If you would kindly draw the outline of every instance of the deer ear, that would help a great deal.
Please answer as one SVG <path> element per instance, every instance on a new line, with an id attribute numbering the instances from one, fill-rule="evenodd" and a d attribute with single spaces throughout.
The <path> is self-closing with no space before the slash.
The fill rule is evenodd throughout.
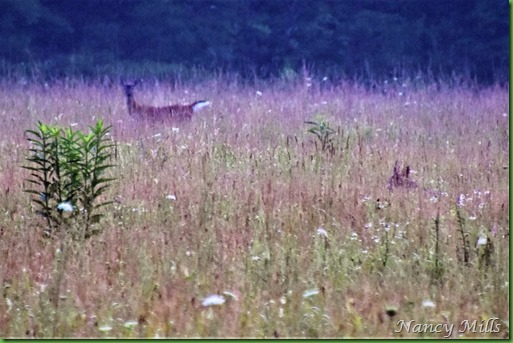
<path id="1" fill-rule="evenodd" d="M 403 173 L 406 178 L 407 178 L 409 177 L 410 169 L 410 168 L 408 164 L 405 168 Z"/>
<path id="2" fill-rule="evenodd" d="M 393 170 L 394 175 L 399 174 L 400 169 L 399 168 L 399 161 L 397 160 L 396 159 Z"/>
<path id="3" fill-rule="evenodd" d="M 133 87 L 140 83 L 140 81 L 139 79 L 135 80 L 130 80 L 132 79 L 127 80 L 121 77 L 120 82 L 123 86 L 131 86 Z"/>

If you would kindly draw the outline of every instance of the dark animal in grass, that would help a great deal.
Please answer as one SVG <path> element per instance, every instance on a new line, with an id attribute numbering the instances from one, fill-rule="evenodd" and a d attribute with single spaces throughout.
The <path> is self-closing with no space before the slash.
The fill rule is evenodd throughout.
<path id="1" fill-rule="evenodd" d="M 393 170 L 393 175 L 389 178 L 388 182 L 387 187 L 389 191 L 393 191 L 395 189 L 407 189 L 409 190 L 418 188 L 418 184 L 414 181 L 410 179 L 410 166 L 406 165 L 401 171 L 398 159 L 396 161 Z"/>

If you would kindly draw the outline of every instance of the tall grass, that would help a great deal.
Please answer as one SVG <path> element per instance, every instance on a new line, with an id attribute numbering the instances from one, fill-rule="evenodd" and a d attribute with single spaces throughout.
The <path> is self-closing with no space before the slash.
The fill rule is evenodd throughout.
<path id="1" fill-rule="evenodd" d="M 0 337 L 443 337 L 443 333 L 395 332 L 397 320 L 455 324 L 454 337 L 503 337 L 509 335 L 509 152 L 508 90 L 499 87 L 486 89 L 425 87 L 416 90 L 405 87 L 382 94 L 348 84 L 324 88 L 317 85 L 244 86 L 234 81 L 217 79 L 199 84 L 148 84 L 135 95 L 140 103 L 159 105 L 209 98 L 213 105 L 182 125 L 138 122 L 129 117 L 121 87 L 70 80 L 48 85 L 0 83 L 0 206 L 3 210 L 0 219 Z M 101 224 L 102 233 L 76 245 L 71 251 L 64 275 L 57 274 L 60 253 L 57 242 L 40 236 L 42 224 L 22 186 L 28 172 L 22 169 L 28 146 L 23 133 L 40 121 L 84 130 L 100 118 L 113 127 L 111 137 L 116 143 L 116 166 L 108 174 L 118 180 L 107 192 L 107 200 L 114 200 Z M 411 178 L 419 185 L 414 189 L 386 189 L 396 160 L 411 167 Z M 305 122 L 321 119 L 333 129 L 333 152 L 323 151 Z M 457 332 L 463 320 L 481 321 L 497 317 L 501 332 Z M 50 287 L 61 276 L 59 308 L 53 305 Z M 213 293 L 224 297 L 224 304 L 204 307 L 203 300 Z"/>

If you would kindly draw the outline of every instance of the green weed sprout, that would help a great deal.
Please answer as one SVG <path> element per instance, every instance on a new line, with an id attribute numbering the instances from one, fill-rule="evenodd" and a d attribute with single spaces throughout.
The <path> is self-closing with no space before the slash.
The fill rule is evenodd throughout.
<path id="1" fill-rule="evenodd" d="M 30 144 L 28 160 L 29 164 L 23 167 L 31 172 L 30 177 L 26 180 L 32 187 L 24 190 L 36 196 L 32 200 L 38 208 L 36 212 L 45 218 L 47 226 L 44 236 L 51 236 L 54 232 L 75 227 L 74 238 L 79 239 L 87 238 L 98 231 L 92 226 L 99 221 L 103 214 L 97 212 L 100 207 L 110 204 L 110 201 L 100 201 L 101 196 L 106 192 L 114 178 L 104 177 L 105 171 L 114 166 L 108 162 L 113 158 L 112 149 L 113 145 L 108 136 L 111 127 L 104 127 L 103 121 L 99 120 L 90 130 L 88 134 L 45 124 L 38 122 L 37 130 L 26 130 Z M 74 226 L 69 224 L 79 224 Z"/>
<path id="2" fill-rule="evenodd" d="M 321 149 L 324 153 L 324 151 L 328 151 L 333 154 L 334 152 L 333 135 L 337 132 L 330 128 L 327 121 L 322 120 L 318 122 L 312 121 L 305 121 L 305 124 L 313 125 L 306 131 L 316 136 L 321 145 Z"/>

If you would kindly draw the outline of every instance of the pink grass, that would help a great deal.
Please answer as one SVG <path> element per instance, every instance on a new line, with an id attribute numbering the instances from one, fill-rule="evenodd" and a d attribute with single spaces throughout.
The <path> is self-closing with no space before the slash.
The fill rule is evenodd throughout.
<path id="1" fill-rule="evenodd" d="M 7 337 L 103 337 L 156 337 L 379 337 L 394 338 L 394 319 L 437 320 L 448 313 L 450 322 L 493 316 L 509 319 L 508 267 L 509 207 L 509 117 L 508 90 L 496 87 L 478 91 L 462 88 L 404 90 L 386 95 L 349 84 L 328 88 L 284 85 L 248 87 L 220 80 L 194 85 L 146 85 L 137 92 L 137 101 L 154 106 L 191 102 L 199 98 L 209 99 L 213 105 L 194 115 L 191 121 L 174 126 L 137 120 L 129 116 L 122 88 L 80 82 L 49 86 L 0 84 L 0 207 L 4 209 L 0 221 L 0 285 L 5 292 L 0 304 L 0 332 Z M 100 118 L 113 126 L 111 138 L 117 143 L 117 167 L 110 173 L 117 179 L 107 196 L 117 201 L 107 209 L 101 234 L 76 247 L 69 261 L 61 289 L 60 318 L 56 331 L 49 330 L 48 316 L 52 309 L 48 291 L 40 288 L 54 284 L 57 243 L 40 238 L 42 223 L 32 211 L 28 194 L 22 192 L 26 172 L 20 168 L 26 155 L 25 129 L 34 128 L 38 121 L 84 129 Z M 473 239 L 494 229 L 492 265 L 479 268 L 479 253 L 471 240 L 473 265 L 467 268 L 458 262 L 457 219 L 454 212 L 458 195 L 465 194 L 465 227 Z M 334 156 L 320 152 L 303 121 L 323 117 L 337 132 Z M 434 222 L 438 212 L 441 216 L 442 255 L 446 271 L 440 284 L 431 280 Z M 410 176 L 419 186 L 414 189 L 388 191 L 387 184 L 397 159 L 411 167 Z M 239 299 L 215 308 L 204 309 L 200 303 L 206 295 L 233 291 Z M 393 235 L 388 267 L 381 262 L 386 231 Z M 384 310 L 389 303 L 399 305 L 398 317 L 388 318 Z M 435 313 L 427 313 L 420 304 L 428 297 L 436 303 Z M 465 333 L 465 337 L 503 337 L 501 333 Z M 328 232 L 328 248 L 315 231 L 320 225 Z M 307 301 L 302 298 L 303 291 L 314 288 L 322 291 Z M 138 323 L 132 331 L 122 325 L 134 319 Z M 97 327 L 109 324 L 113 329 L 103 334 Z M 379 209 L 376 199 L 392 204 Z M 419 337 L 405 333 L 402 337 Z"/>

